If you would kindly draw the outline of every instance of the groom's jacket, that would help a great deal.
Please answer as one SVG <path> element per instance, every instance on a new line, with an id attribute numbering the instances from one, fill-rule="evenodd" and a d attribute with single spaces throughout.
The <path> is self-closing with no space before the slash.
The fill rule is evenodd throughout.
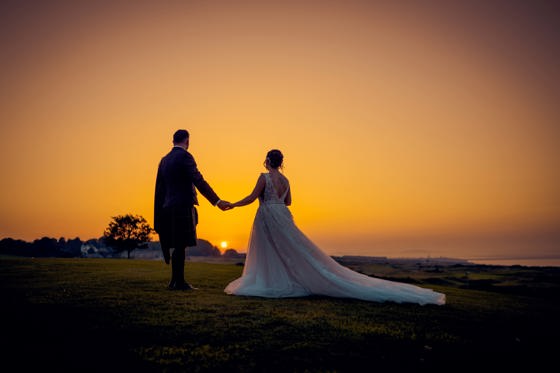
<path id="1" fill-rule="evenodd" d="M 219 197 L 205 180 L 199 171 L 192 155 L 187 151 L 179 147 L 174 147 L 168 154 L 161 159 L 158 168 L 155 191 L 154 222 L 154 227 L 157 233 L 160 231 L 162 212 L 168 208 L 191 208 L 198 203 L 196 189 L 213 205 L 217 204 Z"/>

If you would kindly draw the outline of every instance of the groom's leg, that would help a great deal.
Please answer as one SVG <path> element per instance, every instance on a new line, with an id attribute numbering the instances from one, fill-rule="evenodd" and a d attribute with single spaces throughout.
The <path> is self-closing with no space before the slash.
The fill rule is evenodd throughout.
<path id="1" fill-rule="evenodd" d="M 196 225 L 193 221 L 194 217 L 194 208 L 185 208 L 175 210 L 173 223 L 174 235 L 174 246 L 175 248 L 171 256 L 172 272 L 172 279 L 175 289 L 187 290 L 191 288 L 190 286 L 186 284 L 184 276 L 184 270 L 186 251 L 187 246 L 196 246 Z"/>
<path id="2" fill-rule="evenodd" d="M 175 248 L 171 257 L 172 271 L 172 282 L 176 285 L 174 286 L 179 286 L 185 283 L 184 276 L 185 252 L 184 248 L 181 249 Z"/>

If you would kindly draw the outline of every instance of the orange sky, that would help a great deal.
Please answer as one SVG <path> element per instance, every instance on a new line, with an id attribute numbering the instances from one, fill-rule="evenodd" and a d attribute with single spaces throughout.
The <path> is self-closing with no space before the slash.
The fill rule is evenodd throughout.
<path id="1" fill-rule="evenodd" d="M 559 80 L 560 11 L 554 2 L 503 1 L 452 2 L 310 1 L 197 1 L 79 2 L 5 1 L 0 6 L 0 148 L 2 180 L 0 194 L 0 236 L 32 240 L 41 236 L 99 238 L 113 215 L 129 213 L 142 214 L 152 223 L 153 190 L 158 161 L 170 149 L 172 132 L 183 127 L 191 131 L 191 149 L 206 179 L 223 199 L 239 200 L 253 189 L 267 151 L 277 147 L 285 153 L 285 172 L 292 184 L 294 218 L 302 230 L 330 254 L 478 256 L 495 254 L 560 255 L 560 137 Z M 226 239 L 232 247 L 244 252 L 257 204 L 223 213 L 202 199 L 200 209 L 199 236 L 216 244 Z"/>

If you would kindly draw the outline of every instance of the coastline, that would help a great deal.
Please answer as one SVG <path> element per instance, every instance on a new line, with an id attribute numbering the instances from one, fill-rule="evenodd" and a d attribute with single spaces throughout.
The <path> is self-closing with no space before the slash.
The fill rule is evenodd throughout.
<path id="1" fill-rule="evenodd" d="M 394 263 L 414 263 L 426 265 L 428 264 L 435 265 L 479 265 L 502 266 L 516 266 L 539 267 L 560 267 L 560 257 L 549 257 L 533 258 L 529 257 L 519 258 L 495 257 L 478 257 L 465 259 L 461 258 L 441 257 L 394 257 L 372 256 L 360 256 L 344 255 L 342 256 L 332 256 L 336 259 L 345 262 Z"/>
<path id="2" fill-rule="evenodd" d="M 424 265 L 439 265 L 443 266 L 454 265 L 474 265 L 507 266 L 549 267 L 560 267 L 560 257 L 538 257 L 534 258 L 528 257 L 519 258 L 497 257 L 478 257 L 466 258 L 440 257 L 394 257 L 378 256 L 356 255 L 331 255 L 332 258 L 344 262 L 392 263 L 413 264 L 420 263 Z M 244 262 L 244 253 L 239 253 L 240 257 L 236 258 L 197 256 L 191 256 L 187 255 L 187 261 L 200 262 L 225 263 L 235 263 Z M 161 259 L 161 254 L 159 251 L 145 250 L 135 250 L 133 253 L 135 259 Z"/>
<path id="3" fill-rule="evenodd" d="M 517 265 L 521 266 L 540 267 L 560 267 L 560 258 L 473 258 L 468 261 L 475 264 L 490 265 L 494 265 L 513 266 Z"/>

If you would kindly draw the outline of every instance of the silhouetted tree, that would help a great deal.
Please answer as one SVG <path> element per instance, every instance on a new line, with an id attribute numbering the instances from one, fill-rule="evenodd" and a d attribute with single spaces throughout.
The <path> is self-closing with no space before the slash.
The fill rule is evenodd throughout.
<path id="1" fill-rule="evenodd" d="M 66 240 L 64 246 L 61 248 L 62 252 L 71 257 L 77 257 L 81 256 L 81 249 L 83 242 L 77 237 L 73 239 Z M 59 242 L 60 244 L 60 239 Z"/>
<path id="2" fill-rule="evenodd" d="M 152 239 L 150 236 L 153 230 L 142 216 L 129 214 L 123 215 L 114 216 L 105 231 L 103 236 L 106 244 L 111 247 L 116 251 L 127 251 L 127 258 L 130 258 L 130 252 L 135 249 L 143 246 Z"/>
<path id="3" fill-rule="evenodd" d="M 0 241 L 0 253 L 9 255 L 28 256 L 32 256 L 31 249 L 31 244 L 25 241 L 19 239 L 5 238 Z"/>
<path id="4" fill-rule="evenodd" d="M 57 257 L 59 252 L 58 247 L 58 240 L 54 238 L 46 237 L 42 237 L 41 239 L 37 239 L 33 241 L 32 246 L 32 251 L 34 256 L 41 257 Z"/>

